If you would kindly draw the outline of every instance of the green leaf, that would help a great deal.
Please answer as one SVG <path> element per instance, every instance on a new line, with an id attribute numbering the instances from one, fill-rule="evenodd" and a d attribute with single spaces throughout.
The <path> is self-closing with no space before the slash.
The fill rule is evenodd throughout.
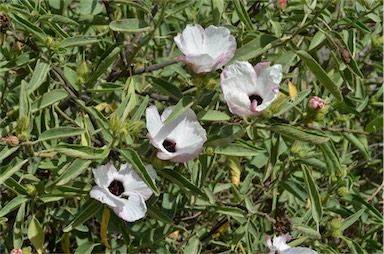
<path id="1" fill-rule="evenodd" d="M 256 156 L 260 154 L 261 153 L 265 152 L 265 151 L 261 149 L 251 148 L 253 147 L 248 147 L 238 144 L 231 144 L 224 147 L 216 147 L 214 151 L 215 154 L 218 154 L 232 156 Z"/>
<path id="2" fill-rule="evenodd" d="M 369 151 L 368 146 L 357 137 L 354 134 L 350 133 L 342 132 L 343 136 L 347 139 L 364 155 L 365 159 L 370 160 L 371 160 L 371 158 L 369 154 Z"/>
<path id="3" fill-rule="evenodd" d="M 79 245 L 74 253 L 75 254 L 90 254 L 94 253 L 93 250 L 96 246 L 100 245 L 100 243 L 94 244 L 90 242 L 87 241 Z"/>
<path id="4" fill-rule="evenodd" d="M 329 171 L 331 172 L 331 175 L 335 175 L 335 173 L 340 171 L 341 167 L 341 162 L 340 164 L 339 156 L 334 145 L 332 141 L 331 140 L 326 143 L 322 144 L 319 145 L 325 159 L 325 162 Z"/>
<path id="5" fill-rule="evenodd" d="M 72 19 L 61 15 L 53 14 L 45 14 L 40 16 L 39 20 L 44 21 L 48 21 L 52 23 L 56 23 L 62 25 L 71 25 L 78 26 L 79 24 L 75 21 Z"/>
<path id="6" fill-rule="evenodd" d="M 36 250 L 39 254 L 43 253 L 43 247 L 45 236 L 45 235 L 42 228 L 40 223 L 35 216 L 33 216 L 29 225 L 28 230 L 28 237 L 33 246 L 34 246 Z"/>
<path id="7" fill-rule="evenodd" d="M 198 236 L 194 235 L 189 239 L 185 249 L 184 252 L 184 253 L 193 254 L 197 254 L 201 253 L 202 245 L 202 243 L 200 241 Z"/>
<path id="8" fill-rule="evenodd" d="M 51 105 L 62 100 L 67 97 L 68 97 L 68 93 L 64 90 L 62 89 L 55 89 L 55 90 L 45 93 L 37 100 L 32 103 L 31 108 L 32 113 L 33 113 Z"/>
<path id="9" fill-rule="evenodd" d="M 31 79 L 27 86 L 28 93 L 30 94 L 41 86 L 42 83 L 46 80 L 48 73 L 50 69 L 50 64 L 45 63 L 38 60 L 38 62 L 37 62 Z"/>
<path id="10" fill-rule="evenodd" d="M 52 149 L 40 151 L 39 153 L 44 153 L 55 152 L 67 155 L 68 156 L 75 157 L 80 159 L 91 160 L 102 160 L 106 158 L 109 154 L 110 151 L 109 148 L 96 148 L 85 146 L 77 145 L 63 144 L 59 144 L 58 146 Z"/>
<path id="11" fill-rule="evenodd" d="M 322 132 L 315 130 L 308 130 L 297 127 L 294 127 L 290 125 L 286 124 L 282 124 L 278 125 L 275 125 L 271 126 L 271 131 L 277 133 L 286 137 L 290 139 L 297 140 L 299 140 L 307 142 L 314 144 L 321 144 L 326 142 L 330 139 L 324 135 Z"/>
<path id="12" fill-rule="evenodd" d="M 365 211 L 364 207 L 363 209 L 361 209 L 354 214 L 350 216 L 343 221 L 339 230 L 342 232 L 349 227 L 355 223 Z"/>
<path id="13" fill-rule="evenodd" d="M 320 45 L 326 38 L 326 37 L 322 30 L 317 31 L 316 33 L 311 40 L 310 46 L 309 46 L 308 50 L 310 51 Z"/>
<path id="14" fill-rule="evenodd" d="M 381 212 L 380 211 L 365 200 L 363 198 L 356 194 L 347 193 L 347 194 L 342 197 L 343 200 L 348 202 L 354 205 L 363 206 L 365 206 L 368 210 L 372 212 L 372 213 L 380 223 L 383 223 L 383 216 Z"/>
<path id="15" fill-rule="evenodd" d="M 286 180 L 279 183 L 279 185 L 284 189 L 289 192 L 297 198 L 303 202 L 306 202 L 306 198 L 307 196 L 305 192 L 305 190 L 302 186 L 302 185 L 292 180 Z"/>
<path id="16" fill-rule="evenodd" d="M 39 39 L 39 41 L 44 43 L 45 41 L 46 35 L 42 29 L 34 24 L 18 15 L 13 14 L 11 16 L 13 19 L 15 21 L 25 28 L 28 32 L 29 32 L 36 36 L 35 37 Z"/>
<path id="17" fill-rule="evenodd" d="M 156 208 L 153 206 L 149 206 L 147 212 L 148 216 L 150 216 L 150 217 L 158 220 L 170 225 L 174 225 L 174 221 L 165 214 L 160 210 Z"/>
<path id="18" fill-rule="evenodd" d="M 319 193 L 318 187 L 315 182 L 307 166 L 305 165 L 301 165 L 304 174 L 304 178 L 306 187 L 309 197 L 311 204 L 311 210 L 313 219 L 314 219 L 318 226 L 319 226 L 319 222 L 322 217 L 323 214 L 323 210 L 321 200 Z"/>
<path id="19" fill-rule="evenodd" d="M 23 80 L 22 79 L 21 84 L 19 106 L 19 117 L 23 117 L 24 116 L 29 117 L 30 115 L 30 110 L 31 108 L 29 96 L 27 92 L 27 83 Z"/>
<path id="20" fill-rule="evenodd" d="M 300 233 L 305 235 L 305 236 L 317 239 L 321 239 L 321 234 L 317 231 L 307 226 L 303 225 L 293 225 L 293 229 L 299 232 Z"/>
<path id="21" fill-rule="evenodd" d="M 222 0 L 211 0 L 211 4 L 213 20 L 213 25 L 218 26 L 220 25 L 220 21 L 224 11 L 224 1 Z"/>
<path id="22" fill-rule="evenodd" d="M 212 209 L 217 213 L 223 214 L 226 215 L 233 217 L 239 217 L 243 218 L 245 216 L 245 212 L 242 210 L 236 207 L 229 207 L 215 206 L 211 206 Z"/>
<path id="23" fill-rule="evenodd" d="M 23 232 L 22 234 L 23 229 L 23 225 L 25 217 L 25 210 L 26 204 L 25 202 L 20 205 L 18 212 L 16 216 L 16 220 L 13 226 L 13 248 L 21 248 L 23 245 Z"/>
<path id="24" fill-rule="evenodd" d="M 332 80 L 322 67 L 317 62 L 314 58 L 306 52 L 302 50 L 298 50 L 297 53 L 298 55 L 304 63 L 329 92 L 339 101 L 343 101 L 343 98 L 340 90 L 333 80 Z"/>
<path id="25" fill-rule="evenodd" d="M 233 0 L 232 2 L 234 6 L 236 12 L 239 17 L 240 20 L 242 21 L 249 31 L 253 31 L 254 30 L 252 21 L 251 20 L 246 9 L 242 0 Z"/>
<path id="26" fill-rule="evenodd" d="M 130 163 L 140 177 L 153 192 L 156 196 L 160 196 L 160 193 L 154 181 L 153 181 L 151 176 L 147 170 L 146 166 L 144 164 L 137 153 L 132 149 L 128 148 L 126 149 L 120 150 L 121 155 Z"/>
<path id="27" fill-rule="evenodd" d="M 121 49 L 117 44 L 115 45 L 114 45 L 105 52 L 101 57 L 98 65 L 96 69 L 93 73 L 92 77 L 91 77 L 89 82 L 93 82 L 94 81 L 108 70 L 108 69 L 114 62 L 118 60 L 118 56 L 121 50 Z"/>
<path id="28" fill-rule="evenodd" d="M 183 190 L 188 193 L 190 193 L 197 196 L 200 196 L 206 200 L 208 200 L 208 198 L 204 192 L 198 187 L 195 185 L 182 175 L 174 170 L 168 169 L 164 169 L 160 171 L 159 170 L 159 174 L 171 181 L 173 183 L 177 185 Z"/>
<path id="29" fill-rule="evenodd" d="M 151 76 L 148 77 L 151 78 L 153 82 L 151 84 L 154 88 L 158 90 L 164 94 L 169 96 L 173 98 L 173 99 L 180 100 L 178 99 L 182 98 L 182 93 L 178 87 L 162 79 Z"/>
<path id="30" fill-rule="evenodd" d="M 45 131 L 40 135 L 38 140 L 37 141 L 39 142 L 52 139 L 64 138 L 71 137 L 79 136 L 85 133 L 85 129 L 81 128 L 67 127 L 57 127 Z"/>
<path id="31" fill-rule="evenodd" d="M 0 155 L 0 163 L 1 165 L 2 161 L 12 154 L 20 148 L 18 146 L 10 148 L 9 146 L 6 146 L 1 150 Z"/>
<path id="32" fill-rule="evenodd" d="M 26 203 L 28 199 L 26 196 L 21 195 L 14 198 L 10 201 L 3 207 L 1 208 L 0 213 L 0 218 L 5 216 L 9 213 L 18 208 L 21 204 Z"/>
<path id="33" fill-rule="evenodd" d="M 226 113 L 216 110 L 202 110 L 204 111 L 200 111 L 197 115 L 199 120 L 202 121 L 226 121 L 230 120 L 230 115 L 229 117 Z"/>
<path id="34" fill-rule="evenodd" d="M 365 130 L 370 133 L 374 133 L 379 130 L 383 130 L 383 117 L 382 115 L 375 118 L 366 125 Z"/>
<path id="35" fill-rule="evenodd" d="M 164 125 L 165 125 L 171 122 L 181 115 L 189 108 L 193 105 L 194 101 L 194 98 L 192 97 L 183 97 L 176 105 L 173 109 L 172 113 L 168 116 L 168 118 L 164 121 Z"/>
<path id="36" fill-rule="evenodd" d="M 76 228 L 76 227 L 81 225 L 92 217 L 100 210 L 103 205 L 99 202 L 93 199 L 89 199 L 89 200 L 85 202 L 80 211 L 69 225 L 63 229 L 63 232 L 68 232 Z"/>
<path id="37" fill-rule="evenodd" d="M 73 37 L 67 38 L 61 41 L 60 46 L 58 47 L 66 48 L 82 46 L 88 45 L 100 42 L 101 38 L 99 37 L 93 36 L 89 36 L 79 35 Z"/>
<path id="38" fill-rule="evenodd" d="M 64 185 L 65 184 L 76 178 L 80 175 L 88 168 L 92 161 L 86 160 L 75 159 L 71 164 L 65 171 L 58 179 L 58 181 L 56 184 L 56 186 Z"/>
<path id="39" fill-rule="evenodd" d="M 287 38 L 284 37 L 278 40 L 275 36 L 263 34 L 264 35 L 259 35 L 254 39 L 249 42 L 238 49 L 236 51 L 234 56 L 229 63 L 233 63 L 235 61 L 247 61 L 247 60 L 255 58 L 266 52 L 278 44 L 287 39 Z"/>
<path id="40" fill-rule="evenodd" d="M 57 127 L 45 131 L 40 135 L 38 140 L 36 141 L 39 142 L 46 140 L 64 138 L 69 137 L 73 137 L 78 136 L 84 134 L 86 130 L 82 128 L 68 127 Z"/>
<path id="41" fill-rule="evenodd" d="M 9 165 L 5 166 L 9 168 L 7 169 L 3 169 L 4 167 L 1 168 L 4 170 L 1 170 L 0 179 L 0 185 L 1 185 L 9 178 L 18 171 L 20 170 L 23 165 L 27 162 L 28 162 L 28 159 L 27 159 L 23 161 L 22 161 L 15 165 L 11 167 Z"/>
<path id="42" fill-rule="evenodd" d="M 138 19 L 119 19 L 121 20 L 116 20 L 112 21 L 109 25 L 109 28 L 114 31 L 119 32 L 125 33 L 132 34 L 147 32 L 151 31 L 152 29 L 147 23 Z"/>

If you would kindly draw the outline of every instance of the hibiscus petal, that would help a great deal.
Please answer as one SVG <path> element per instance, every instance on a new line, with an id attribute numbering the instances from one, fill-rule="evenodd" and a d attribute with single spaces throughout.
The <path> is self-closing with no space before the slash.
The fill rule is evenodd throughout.
<path id="1" fill-rule="evenodd" d="M 193 26 L 188 24 L 181 34 L 179 33 L 174 39 L 175 42 L 179 49 L 186 55 L 199 53 L 203 52 L 204 28 L 197 24 L 198 25 Z"/>
<path id="2" fill-rule="evenodd" d="M 280 254 L 317 254 L 317 252 L 309 248 L 301 247 L 292 247 L 294 248 L 290 248 L 282 251 L 279 251 Z"/>
<path id="3" fill-rule="evenodd" d="M 163 124 L 157 109 L 155 106 L 151 106 L 146 109 L 146 126 L 149 132 L 152 137 L 158 134 L 158 133 L 163 125 Z"/>
<path id="4" fill-rule="evenodd" d="M 140 195 L 132 194 L 128 199 L 118 198 L 120 199 L 115 199 L 117 206 L 113 207 L 112 208 L 115 213 L 121 218 L 126 221 L 131 222 L 138 220 L 144 217 L 147 210 L 147 208 L 144 199 Z"/>
<path id="5" fill-rule="evenodd" d="M 235 52 L 236 48 L 236 41 L 234 37 L 230 35 L 230 31 L 224 27 L 217 27 L 212 25 L 205 29 L 204 48 L 204 52 L 209 53 L 213 59 L 217 59 L 224 55 L 227 55 L 227 61 L 223 61 L 218 68 L 219 68 L 228 62 L 228 60 L 232 58 Z"/>
<path id="6" fill-rule="evenodd" d="M 90 197 L 99 201 L 105 204 L 106 204 L 112 208 L 117 206 L 117 204 L 115 202 L 115 197 L 114 195 L 110 193 L 108 189 L 102 188 L 96 185 L 97 186 L 93 186 L 92 190 L 90 192 Z"/>
<path id="7" fill-rule="evenodd" d="M 92 170 L 95 177 L 95 181 L 98 186 L 105 188 L 107 188 L 109 185 L 113 180 L 113 174 L 118 171 L 116 169 L 111 163 L 106 163 L 108 164 L 104 165 Z"/>

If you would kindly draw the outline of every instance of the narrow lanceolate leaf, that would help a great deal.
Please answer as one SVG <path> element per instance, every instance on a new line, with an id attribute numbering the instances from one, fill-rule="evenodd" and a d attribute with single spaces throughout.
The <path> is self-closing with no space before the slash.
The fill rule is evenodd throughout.
<path id="1" fill-rule="evenodd" d="M 158 90 L 162 93 L 171 97 L 174 99 L 178 100 L 182 98 L 182 93 L 180 89 L 176 86 L 168 82 L 167 81 L 156 77 L 150 76 L 153 82 L 151 84 L 154 88 Z"/>
<path id="2" fill-rule="evenodd" d="M 63 232 L 68 232 L 80 225 L 81 225 L 97 213 L 102 206 L 102 204 L 96 200 L 90 199 L 82 206 L 81 211 L 77 214 L 75 218 L 67 227 L 63 229 Z"/>
<path id="3" fill-rule="evenodd" d="M 195 235 L 196 236 L 191 237 L 188 242 L 184 251 L 184 253 L 195 254 L 201 253 L 202 244 L 199 239 L 199 237 Z"/>
<path id="4" fill-rule="evenodd" d="M 91 163 L 93 161 L 87 160 L 75 159 L 71 164 L 59 178 L 57 184 L 56 182 L 56 186 L 64 185 L 77 177 L 85 171 Z"/>
<path id="5" fill-rule="evenodd" d="M 200 188 L 195 185 L 182 175 L 174 170 L 166 169 L 164 170 L 159 171 L 160 174 L 169 180 L 173 183 L 177 184 L 180 188 L 186 192 L 192 193 L 193 195 L 200 196 L 205 199 L 208 200 L 208 199 L 205 194 Z"/>
<path id="6" fill-rule="evenodd" d="M 320 144 L 319 146 L 322 152 L 325 159 L 325 162 L 329 171 L 332 174 L 330 175 L 334 175 L 341 169 L 341 165 L 339 157 L 335 147 L 332 141 L 331 140 L 323 144 Z"/>
<path id="7" fill-rule="evenodd" d="M 120 150 L 121 155 L 131 164 L 136 172 L 157 197 L 160 193 L 155 183 L 152 179 L 146 167 L 140 158 L 140 156 L 133 149 L 127 148 L 128 149 Z"/>
<path id="8" fill-rule="evenodd" d="M 189 97 L 183 97 L 176 105 L 173 110 L 172 112 L 164 122 L 164 124 L 167 124 L 171 122 L 181 115 L 189 108 L 193 105 L 194 99 L 195 98 Z"/>
<path id="9" fill-rule="evenodd" d="M 13 247 L 16 248 L 21 248 L 23 244 L 23 236 L 22 232 L 23 228 L 23 224 L 25 216 L 25 210 L 26 204 L 25 202 L 20 205 L 13 228 Z"/>
<path id="10" fill-rule="evenodd" d="M 364 155 L 365 159 L 369 160 L 372 158 L 370 158 L 368 146 L 354 135 L 355 134 L 349 133 L 343 132 L 345 133 L 342 133 L 345 138 L 347 139 Z"/>
<path id="11" fill-rule="evenodd" d="M 266 151 L 263 151 L 265 150 L 248 147 L 242 145 L 236 144 L 231 144 L 224 147 L 216 147 L 214 151 L 214 153 L 219 154 L 233 156 L 256 156 Z"/>
<path id="12" fill-rule="evenodd" d="M 199 120 L 204 121 L 226 121 L 230 120 L 230 116 L 223 112 L 216 110 L 209 110 L 205 111 L 200 111 L 197 115 Z"/>
<path id="13" fill-rule="evenodd" d="M 233 217 L 244 217 L 245 215 L 244 211 L 236 207 L 228 207 L 216 206 L 211 207 L 214 209 L 216 213 L 218 213 L 226 215 Z"/>
<path id="14" fill-rule="evenodd" d="M 9 213 L 16 209 L 22 204 L 26 202 L 28 200 L 26 196 L 18 196 L 14 198 L 3 207 L 0 210 L 0 218 L 3 217 Z"/>
<path id="15" fill-rule="evenodd" d="M 14 147 L 10 148 L 9 146 L 5 146 L 0 152 L 0 166 L 2 162 L 2 161 L 17 150 L 18 150 L 19 147 Z"/>
<path id="16" fill-rule="evenodd" d="M 43 247 L 45 235 L 41 226 L 40 222 L 33 216 L 33 217 L 29 225 L 28 232 L 28 237 L 30 241 L 35 248 L 38 254 L 43 253 Z"/>
<path id="17" fill-rule="evenodd" d="M 86 130 L 82 128 L 66 127 L 56 127 L 58 128 L 54 128 L 44 131 L 39 137 L 38 142 L 48 140 L 62 138 L 79 136 L 85 133 Z"/>
<path id="18" fill-rule="evenodd" d="M 42 62 L 39 60 L 36 65 L 31 79 L 27 86 L 27 90 L 29 94 L 31 93 L 40 87 L 42 83 L 46 80 L 48 73 L 50 69 L 50 65 L 46 63 Z"/>
<path id="19" fill-rule="evenodd" d="M 61 144 L 59 145 L 53 149 L 38 152 L 41 154 L 44 153 L 54 152 L 67 155 L 68 156 L 74 157 L 86 160 L 86 159 L 91 160 L 102 160 L 109 155 L 110 150 L 107 148 L 96 148 L 84 146 L 77 145 Z"/>
<path id="20" fill-rule="evenodd" d="M 307 142 L 314 144 L 319 144 L 327 142 L 330 139 L 327 137 L 321 132 L 317 130 L 308 130 L 297 127 L 294 127 L 290 125 L 286 124 L 279 124 L 281 125 L 277 125 L 271 126 L 271 131 L 272 131 L 290 139 L 297 140 L 299 140 Z"/>
<path id="21" fill-rule="evenodd" d="M 10 167 L 7 169 L 2 170 L 0 176 L 0 185 L 1 185 L 9 178 L 19 170 L 28 160 L 27 158 L 26 160 L 22 161 L 11 167 Z"/>
<path id="22" fill-rule="evenodd" d="M 301 165 L 304 174 L 304 178 L 306 187 L 309 197 L 311 203 L 311 207 L 312 217 L 319 226 L 319 222 L 322 217 L 323 212 L 321 200 L 319 193 L 318 187 L 315 182 L 307 166 L 305 165 Z"/>
<path id="23" fill-rule="evenodd" d="M 343 101 L 343 98 L 340 90 L 336 84 L 329 76 L 326 72 L 314 58 L 305 51 L 301 50 L 300 49 L 297 53 L 298 55 L 304 63 L 328 91 L 339 101 Z"/>
<path id="24" fill-rule="evenodd" d="M 152 30 L 153 29 L 144 22 L 139 20 L 140 19 L 122 19 L 120 20 L 116 20 L 112 21 L 109 25 L 109 28 L 114 31 L 119 32 L 131 34 L 146 32 L 148 32 Z"/>
<path id="25" fill-rule="evenodd" d="M 57 89 L 52 91 L 51 91 L 44 94 L 39 99 L 34 101 L 31 106 L 31 112 L 33 113 L 40 110 L 41 109 L 49 106 L 55 103 L 60 101 L 65 98 L 68 97 L 68 93 L 63 89 Z"/>
<path id="26" fill-rule="evenodd" d="M 224 9 L 224 1 L 222 0 L 211 0 L 211 4 L 213 19 L 213 24 L 217 26 L 221 25 L 220 24 L 220 22 Z"/>
<path id="27" fill-rule="evenodd" d="M 247 28 L 248 30 L 252 31 L 253 29 L 253 23 L 250 18 L 242 0 L 235 0 L 231 2 L 233 2 L 235 10 L 240 19 L 244 24 Z"/>
<path id="28" fill-rule="evenodd" d="M 118 57 L 117 57 L 121 50 L 121 48 L 116 45 L 115 45 L 110 48 L 102 55 L 98 65 L 96 69 L 91 77 L 90 82 L 92 82 L 95 80 L 104 73 L 105 73 L 110 66 L 116 61 L 117 61 Z"/>
<path id="29" fill-rule="evenodd" d="M 65 39 L 60 43 L 60 47 L 66 48 L 75 47 L 93 44 L 94 43 L 100 42 L 101 38 L 92 36 L 88 36 L 78 35 L 80 36 L 76 36 L 69 38 Z"/>
<path id="30" fill-rule="evenodd" d="M 354 214 L 345 219 L 342 223 L 340 228 L 340 232 L 344 231 L 346 229 L 355 223 L 365 211 L 364 207 L 363 209 L 361 209 Z"/>

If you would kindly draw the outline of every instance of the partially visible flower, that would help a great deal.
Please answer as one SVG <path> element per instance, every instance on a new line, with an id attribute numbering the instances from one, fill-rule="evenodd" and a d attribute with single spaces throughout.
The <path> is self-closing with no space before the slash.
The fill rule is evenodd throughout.
<path id="1" fill-rule="evenodd" d="M 269 1 L 271 5 L 272 3 L 276 8 L 280 9 L 284 9 L 288 6 L 287 5 L 288 0 L 271 0 Z"/>
<path id="2" fill-rule="evenodd" d="M 237 46 L 235 38 L 231 35 L 229 30 L 224 27 L 217 27 L 212 25 L 205 29 L 199 25 L 187 25 L 185 29 L 174 38 L 175 43 L 184 55 L 180 60 L 188 64 L 189 64 L 194 72 L 199 73 L 209 72 L 220 68 L 226 64 L 234 55 Z"/>
<path id="3" fill-rule="evenodd" d="M 309 101 L 309 105 L 311 109 L 317 110 L 322 109 L 324 108 L 326 104 L 324 100 L 319 97 L 315 96 L 313 96 Z"/>
<path id="4" fill-rule="evenodd" d="M 9 253 L 12 254 L 23 254 L 23 250 L 20 248 L 16 248 L 14 249 Z"/>
<path id="5" fill-rule="evenodd" d="M 278 64 L 271 66 L 269 62 L 263 62 L 259 63 L 254 67 L 249 63 L 236 61 L 235 63 L 230 65 L 225 68 L 221 75 L 221 87 L 223 91 L 224 97 L 228 105 L 229 109 L 232 113 L 242 117 L 259 115 L 264 112 L 269 105 L 276 99 L 280 88 L 280 83 L 282 79 L 282 66 Z"/>
<path id="6" fill-rule="evenodd" d="M 197 120 L 196 114 L 190 109 L 188 109 L 181 115 L 171 122 L 165 125 L 164 122 L 172 112 L 174 107 L 169 107 L 165 109 L 161 116 L 155 106 L 151 106 L 146 109 L 146 125 L 149 133 L 147 135 L 152 145 L 158 149 L 157 157 L 162 160 L 170 160 L 174 162 L 184 162 L 193 159 L 199 155 L 202 150 L 204 142 L 207 141 L 206 132 Z"/>
<path id="7" fill-rule="evenodd" d="M 269 254 L 317 254 L 317 252 L 311 249 L 303 247 L 290 247 L 290 246 L 286 244 L 286 242 L 291 240 L 291 236 L 287 233 L 282 236 L 275 236 L 272 243 L 271 239 L 269 235 L 267 235 L 266 240 L 266 245 L 268 246 L 269 250 Z"/>
<path id="8" fill-rule="evenodd" d="M 149 188 L 132 168 L 132 166 L 128 164 L 122 164 L 119 171 L 111 164 L 109 163 L 93 170 L 93 173 L 95 177 L 96 186 L 94 186 L 90 192 L 91 197 L 101 202 L 106 204 L 121 218 L 126 221 L 131 222 L 138 220 L 144 217 L 147 209 L 145 201 L 149 199 L 153 192 Z M 151 165 L 147 165 L 146 167 L 153 181 L 155 181 L 156 173 Z"/>

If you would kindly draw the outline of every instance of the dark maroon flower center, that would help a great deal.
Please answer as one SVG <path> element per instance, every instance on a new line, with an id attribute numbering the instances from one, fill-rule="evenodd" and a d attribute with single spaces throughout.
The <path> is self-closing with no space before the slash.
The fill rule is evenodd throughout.
<path id="1" fill-rule="evenodd" d="M 172 152 L 172 153 L 176 152 L 176 143 L 171 141 L 167 139 L 165 141 L 164 139 L 163 146 L 168 152 Z"/>
<path id="2" fill-rule="evenodd" d="M 255 100 L 257 101 L 257 105 L 261 105 L 263 101 L 263 98 L 260 96 L 256 94 L 252 94 L 254 95 L 250 95 L 249 98 L 251 102 L 251 103 Z"/>
<path id="3" fill-rule="evenodd" d="M 124 187 L 122 183 L 123 182 L 121 182 L 117 180 L 113 180 L 109 186 L 108 188 L 110 192 L 116 196 L 120 196 L 124 191 Z"/>

